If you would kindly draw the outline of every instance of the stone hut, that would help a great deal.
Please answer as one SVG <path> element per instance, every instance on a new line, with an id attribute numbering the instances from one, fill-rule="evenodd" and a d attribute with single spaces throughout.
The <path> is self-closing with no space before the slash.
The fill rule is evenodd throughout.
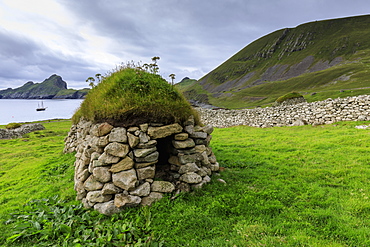
<path id="1" fill-rule="evenodd" d="M 121 117 L 118 121 L 100 121 L 88 120 L 83 117 L 73 125 L 66 139 L 64 152 L 76 152 L 75 171 L 74 181 L 78 200 L 81 200 L 86 208 L 93 208 L 103 214 L 110 215 L 118 212 L 127 207 L 142 205 L 149 205 L 162 198 L 165 193 L 178 193 L 182 191 L 186 192 L 196 188 L 200 188 L 205 184 L 211 181 L 211 175 L 219 170 L 219 166 L 210 146 L 211 136 L 213 129 L 210 125 L 202 126 L 198 124 L 194 115 L 189 115 L 186 120 L 169 122 L 167 118 L 162 122 L 152 118 L 146 120 L 124 122 Z M 131 124 L 136 122 L 140 124 Z"/>

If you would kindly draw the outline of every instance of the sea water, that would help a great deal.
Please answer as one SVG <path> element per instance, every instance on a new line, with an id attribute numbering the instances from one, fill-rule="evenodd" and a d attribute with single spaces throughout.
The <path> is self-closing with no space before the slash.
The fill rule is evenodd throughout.
<path id="1" fill-rule="evenodd" d="M 74 113 L 78 108 L 83 100 L 77 99 L 61 99 L 39 100 L 13 99 L 0 99 L 0 125 L 4 125 L 13 122 L 29 122 L 42 120 L 57 119 L 70 119 Z M 35 111 L 42 103 L 45 108 L 46 106 L 46 111 Z"/>

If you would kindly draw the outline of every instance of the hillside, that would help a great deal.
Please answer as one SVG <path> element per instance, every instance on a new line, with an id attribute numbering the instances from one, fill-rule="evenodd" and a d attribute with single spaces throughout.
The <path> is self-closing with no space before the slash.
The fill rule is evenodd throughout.
<path id="1" fill-rule="evenodd" d="M 4 90 L 0 90 L 0 99 L 51 99 L 55 98 L 62 99 L 78 99 L 82 98 L 87 94 L 88 90 L 86 89 L 80 90 L 68 89 L 67 84 L 62 78 L 62 77 L 54 74 L 52 75 L 41 83 L 35 83 L 31 81 L 27 82 L 22 86 L 14 89 L 10 88 Z"/>
<path id="2" fill-rule="evenodd" d="M 367 40 L 370 36 L 370 15 L 361 16 L 312 22 L 300 25 L 294 28 L 287 28 L 275 31 L 253 42 L 248 45 L 201 79 L 195 82 L 186 85 L 178 84 L 178 88 L 184 93 L 187 98 L 222 107 L 235 108 L 262 106 L 268 105 L 275 101 L 278 97 L 292 91 L 300 92 L 310 102 L 330 98 L 352 96 L 370 93 L 370 79 L 368 70 L 370 63 L 370 44 Z"/>

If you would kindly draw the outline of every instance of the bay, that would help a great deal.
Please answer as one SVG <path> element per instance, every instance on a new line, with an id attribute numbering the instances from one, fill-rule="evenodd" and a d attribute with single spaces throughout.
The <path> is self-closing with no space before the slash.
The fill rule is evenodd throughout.
<path id="1" fill-rule="evenodd" d="M 51 99 L 47 100 L 15 99 L 0 99 L 0 125 L 4 125 L 13 122 L 28 122 L 44 120 L 57 119 L 70 119 L 78 108 L 83 100 L 79 99 Z M 42 102 L 45 108 L 47 107 L 45 111 L 35 111 Z"/>

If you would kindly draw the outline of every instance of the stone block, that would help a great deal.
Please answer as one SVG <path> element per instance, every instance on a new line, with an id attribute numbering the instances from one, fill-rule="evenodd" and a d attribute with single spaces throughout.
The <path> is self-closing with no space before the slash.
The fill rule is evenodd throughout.
<path id="1" fill-rule="evenodd" d="M 91 191 L 87 193 L 86 198 L 89 202 L 97 203 L 100 202 L 105 202 L 109 201 L 112 197 L 112 195 L 104 195 L 103 196 L 102 191 L 98 190 L 99 191 Z"/>
<path id="2" fill-rule="evenodd" d="M 150 183 L 149 182 L 145 182 L 145 183 L 139 186 L 134 190 L 129 193 L 131 195 L 138 196 L 142 197 L 147 196 L 149 195 L 151 191 L 150 187 Z"/>
<path id="3" fill-rule="evenodd" d="M 93 169 L 93 175 L 96 180 L 102 183 L 105 183 L 111 181 L 111 172 L 109 172 L 110 167 L 97 167 Z"/>
<path id="4" fill-rule="evenodd" d="M 112 142 L 114 143 L 110 143 L 105 147 L 104 151 L 108 154 L 119 157 L 124 157 L 128 154 L 129 150 L 129 146 L 126 144 L 119 143 L 117 142 Z"/>
<path id="5" fill-rule="evenodd" d="M 99 157 L 98 162 L 95 162 L 94 160 L 94 166 L 96 163 L 97 165 L 99 161 L 101 165 L 106 165 L 116 163 L 121 159 L 119 157 L 108 154 L 105 152 Z"/>
<path id="6" fill-rule="evenodd" d="M 138 179 L 141 180 L 154 178 L 155 174 L 155 166 L 149 166 L 147 167 L 141 168 L 136 170 L 137 172 Z"/>
<path id="7" fill-rule="evenodd" d="M 136 156 L 135 161 L 140 163 L 153 162 L 157 161 L 159 157 L 159 153 L 156 151 L 144 157 L 137 157 Z"/>
<path id="8" fill-rule="evenodd" d="M 104 184 L 95 179 L 96 178 L 92 175 L 90 175 L 90 177 L 85 181 L 83 187 L 84 185 L 84 189 L 88 191 L 92 191 L 99 190 L 103 188 Z"/>
<path id="9" fill-rule="evenodd" d="M 118 127 L 113 129 L 112 130 L 109 135 L 109 142 L 114 142 L 127 143 L 127 133 L 126 129 L 122 127 Z"/>
<path id="10" fill-rule="evenodd" d="M 193 184 L 200 183 L 202 181 L 202 177 L 199 175 L 193 172 L 189 172 L 189 173 L 184 174 L 180 177 L 180 181 L 187 182 L 185 183 Z"/>
<path id="11" fill-rule="evenodd" d="M 117 163 L 112 165 L 110 169 L 109 170 L 110 172 L 115 173 L 127 170 L 132 169 L 134 165 L 134 162 L 130 157 L 126 156 L 126 157 Z"/>
<path id="12" fill-rule="evenodd" d="M 151 147 L 153 148 L 143 149 L 136 149 L 132 152 L 134 152 L 134 156 L 138 158 L 145 157 L 152 153 L 156 151 L 158 149 L 155 147 Z"/>
<path id="13" fill-rule="evenodd" d="M 150 196 L 144 197 L 142 198 L 141 205 L 145 206 L 149 206 L 153 203 L 163 198 L 163 194 L 158 192 L 152 192 L 148 195 Z"/>
<path id="14" fill-rule="evenodd" d="M 122 211 L 123 210 L 119 208 L 114 205 L 114 200 L 103 203 L 97 203 L 94 205 L 94 209 L 100 213 L 106 215 L 110 216 L 114 214 L 118 213 Z"/>
<path id="15" fill-rule="evenodd" d="M 180 166 L 178 173 L 183 174 L 191 172 L 198 172 L 200 170 L 198 166 L 194 163 L 189 163 L 187 164 L 186 164 L 182 166 Z"/>
<path id="16" fill-rule="evenodd" d="M 147 131 L 150 138 L 155 139 L 164 138 L 171 135 L 176 134 L 181 132 L 183 128 L 177 123 L 173 124 L 159 127 L 154 127 L 150 126 Z"/>
<path id="17" fill-rule="evenodd" d="M 146 143 L 141 143 L 137 144 L 136 148 L 143 148 L 141 149 L 151 148 L 156 146 L 157 142 L 156 140 L 151 140 Z"/>
<path id="18" fill-rule="evenodd" d="M 151 191 L 156 192 L 169 193 L 175 190 L 175 186 L 170 182 L 166 181 L 154 181 L 151 185 Z"/>
<path id="19" fill-rule="evenodd" d="M 174 137 L 174 140 L 181 141 L 188 139 L 189 136 L 188 133 L 178 133 L 180 134 L 176 134 Z"/>
<path id="20" fill-rule="evenodd" d="M 113 194 L 117 194 L 122 192 L 122 189 L 116 186 L 112 183 L 105 183 L 102 189 L 102 194 L 105 195 Z"/>
<path id="21" fill-rule="evenodd" d="M 173 140 L 172 142 L 173 146 L 177 149 L 183 149 L 195 147 L 195 144 L 193 139 L 189 138 L 183 141 L 179 141 Z"/>
<path id="22" fill-rule="evenodd" d="M 127 133 L 128 141 L 130 147 L 132 148 L 136 147 L 139 143 L 140 142 L 140 138 L 130 133 Z"/>
<path id="23" fill-rule="evenodd" d="M 141 201 L 141 197 L 137 196 L 122 194 L 116 194 L 115 198 L 114 199 L 114 205 L 119 208 L 125 206 L 134 206 L 139 205 Z"/>
<path id="24" fill-rule="evenodd" d="M 136 184 L 138 181 L 135 169 L 129 169 L 131 170 L 123 171 L 118 173 L 114 173 L 112 176 L 112 180 L 114 185 L 118 187 L 128 191 L 134 189 L 136 186 Z"/>

